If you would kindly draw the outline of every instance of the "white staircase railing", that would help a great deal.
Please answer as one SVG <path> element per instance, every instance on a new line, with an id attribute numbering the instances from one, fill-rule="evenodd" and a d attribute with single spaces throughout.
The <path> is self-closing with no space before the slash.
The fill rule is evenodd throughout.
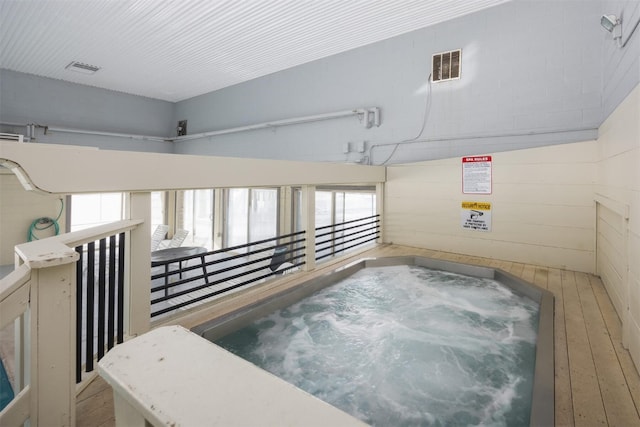
<path id="1" fill-rule="evenodd" d="M 144 233 L 134 233 L 143 220 L 126 220 L 115 223 L 15 246 L 17 268 L 0 281 L 0 330 L 14 322 L 16 326 L 15 346 L 16 360 L 14 376 L 15 380 L 16 396 L 0 413 L 0 426 L 16 426 L 28 421 L 33 426 L 43 425 L 75 426 L 76 398 L 75 364 L 76 358 L 76 262 L 79 256 L 74 248 L 79 245 L 118 233 L 129 233 L 128 246 L 133 246 L 132 239 L 146 239 Z M 149 305 L 148 297 L 144 299 L 131 299 L 132 292 L 128 292 L 127 305 Z M 132 253 L 129 249 L 125 258 L 129 273 L 135 270 L 130 262 Z M 145 326 L 137 325 L 138 332 L 144 332 Z M 150 235 L 146 234 L 147 248 Z M 131 324 L 126 330 L 131 334 Z M 128 286 L 129 290 L 136 287 Z"/>

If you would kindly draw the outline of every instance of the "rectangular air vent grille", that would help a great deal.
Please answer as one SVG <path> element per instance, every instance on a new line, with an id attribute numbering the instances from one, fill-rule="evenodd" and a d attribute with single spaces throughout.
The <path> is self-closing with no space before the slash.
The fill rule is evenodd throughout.
<path id="1" fill-rule="evenodd" d="M 99 70 L 100 70 L 100 67 L 79 62 L 75 61 L 70 62 L 65 68 L 69 70 L 78 72 L 86 74 L 93 74 Z"/>
<path id="2" fill-rule="evenodd" d="M 8 140 L 20 142 L 24 142 L 23 141 L 24 136 L 20 134 L 0 133 L 0 139 L 4 140 Z"/>
<path id="3" fill-rule="evenodd" d="M 437 82 L 446 81 L 460 78 L 461 62 L 461 49 L 451 51 L 434 54 L 432 57 L 432 81 Z"/>

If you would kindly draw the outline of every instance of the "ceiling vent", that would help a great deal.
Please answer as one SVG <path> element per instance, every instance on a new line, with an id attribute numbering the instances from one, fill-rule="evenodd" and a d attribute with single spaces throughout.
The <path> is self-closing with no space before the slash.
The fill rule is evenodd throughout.
<path id="1" fill-rule="evenodd" d="M 461 49 L 451 51 L 438 53 L 432 56 L 432 82 L 441 82 L 460 78 L 461 62 Z"/>
<path id="2" fill-rule="evenodd" d="M 69 70 L 85 74 L 93 74 L 99 70 L 100 70 L 100 67 L 79 62 L 75 61 L 70 62 L 65 68 Z"/>
<path id="3" fill-rule="evenodd" d="M 0 133 L 0 139 L 3 140 L 9 140 L 11 141 L 24 142 L 23 135 L 18 134 Z"/>

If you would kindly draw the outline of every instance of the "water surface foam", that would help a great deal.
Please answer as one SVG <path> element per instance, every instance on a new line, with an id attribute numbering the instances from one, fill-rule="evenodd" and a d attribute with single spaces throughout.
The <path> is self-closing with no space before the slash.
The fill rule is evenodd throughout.
<path id="1" fill-rule="evenodd" d="M 217 341 L 219 345 L 372 425 L 380 426 L 413 425 L 437 426 L 452 425 L 484 425 L 507 426 L 528 424 L 534 368 L 538 304 L 494 280 L 477 278 L 415 266 L 367 268 L 288 307 L 263 318 L 244 328 Z"/>

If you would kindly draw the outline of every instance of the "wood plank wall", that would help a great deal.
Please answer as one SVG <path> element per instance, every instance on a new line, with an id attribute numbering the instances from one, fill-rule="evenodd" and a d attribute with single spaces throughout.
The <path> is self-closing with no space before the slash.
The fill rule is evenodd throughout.
<path id="1" fill-rule="evenodd" d="M 593 183 L 595 172 L 596 141 L 578 143 L 507 152 L 493 153 L 492 170 L 493 178 L 492 195 L 462 194 L 462 158 L 440 160 L 388 167 L 387 181 L 385 191 L 385 242 L 509 260 L 593 273 L 595 268 L 595 205 L 593 197 Z M 463 201 L 491 202 L 491 232 L 464 230 L 461 225 L 461 205 Z"/>

